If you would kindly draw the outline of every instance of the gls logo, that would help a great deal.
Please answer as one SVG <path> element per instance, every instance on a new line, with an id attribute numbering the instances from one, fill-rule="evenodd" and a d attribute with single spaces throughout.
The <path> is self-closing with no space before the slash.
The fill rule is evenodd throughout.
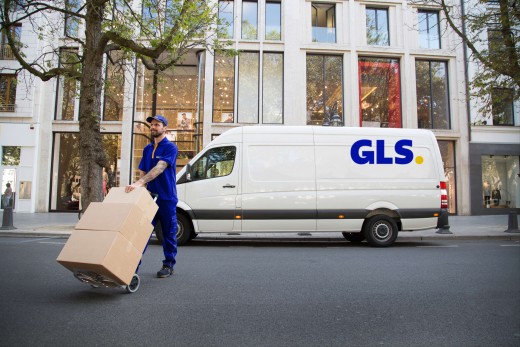
<path id="1" fill-rule="evenodd" d="M 351 148 L 351 157 L 354 162 L 361 165 L 366 164 L 392 164 L 405 165 L 411 163 L 414 158 L 414 154 L 412 150 L 412 140 L 405 139 L 397 141 L 394 147 L 395 155 L 388 157 L 385 156 L 385 140 L 376 140 L 376 147 L 374 152 L 372 141 L 373 140 L 363 139 L 355 142 Z M 422 164 L 424 160 L 420 155 L 415 160 L 417 164 Z"/>

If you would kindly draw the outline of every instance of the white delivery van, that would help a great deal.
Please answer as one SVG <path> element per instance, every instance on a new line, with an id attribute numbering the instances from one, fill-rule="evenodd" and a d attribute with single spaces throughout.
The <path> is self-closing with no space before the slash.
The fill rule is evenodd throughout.
<path id="1" fill-rule="evenodd" d="M 429 130 L 298 126 L 245 126 L 230 130 L 219 136 L 189 162 L 177 175 L 179 244 L 183 244 L 201 232 L 207 233 L 334 232 L 342 232 L 346 239 L 353 242 L 367 241 L 372 246 L 388 246 L 396 240 L 399 231 L 436 228 L 442 212 L 447 214 L 447 197 L 445 177 L 440 153 L 435 136 Z"/>

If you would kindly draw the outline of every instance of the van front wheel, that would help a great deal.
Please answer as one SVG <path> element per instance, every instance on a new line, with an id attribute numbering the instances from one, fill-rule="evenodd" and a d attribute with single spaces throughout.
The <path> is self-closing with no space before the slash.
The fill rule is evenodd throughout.
<path id="1" fill-rule="evenodd" d="M 190 237 L 193 232 L 193 228 L 190 219 L 183 214 L 181 213 L 177 213 L 177 242 L 179 246 L 186 244 L 190 239 Z"/>
<path id="2" fill-rule="evenodd" d="M 364 230 L 364 234 L 367 241 L 371 246 L 378 247 L 385 247 L 389 246 L 394 243 L 397 237 L 398 231 L 397 223 L 392 218 L 385 215 L 377 215 L 370 218 L 365 226 Z"/>

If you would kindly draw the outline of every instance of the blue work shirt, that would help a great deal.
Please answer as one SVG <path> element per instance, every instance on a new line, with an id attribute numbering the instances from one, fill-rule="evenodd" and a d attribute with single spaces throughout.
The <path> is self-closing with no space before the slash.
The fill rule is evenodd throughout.
<path id="1" fill-rule="evenodd" d="M 149 191 L 158 195 L 158 200 L 171 200 L 178 201 L 176 190 L 176 162 L 178 151 L 177 146 L 165 137 L 155 148 L 155 142 L 149 144 L 144 148 L 142 157 L 138 168 L 146 173 L 156 166 L 159 161 L 165 161 L 168 165 L 164 171 L 158 176 L 147 184 L 147 188 Z"/>

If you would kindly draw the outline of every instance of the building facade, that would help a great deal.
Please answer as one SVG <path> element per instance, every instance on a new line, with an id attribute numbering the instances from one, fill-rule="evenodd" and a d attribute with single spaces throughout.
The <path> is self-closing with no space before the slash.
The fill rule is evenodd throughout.
<path id="1" fill-rule="evenodd" d="M 435 4 L 388 0 L 371 1 L 236 0 L 219 2 L 219 17 L 227 20 L 225 39 L 231 40 L 231 47 L 239 52 L 237 56 L 194 50 L 187 55 L 182 64 L 155 75 L 136 61 L 129 61 L 125 70 L 112 63 L 117 57 L 106 57 L 105 80 L 101 125 L 109 163 L 104 171 L 104 187 L 123 185 L 135 180 L 142 148 L 149 142 L 149 131 L 145 119 L 152 111 L 154 78 L 157 84 L 156 109 L 170 121 L 168 137 L 179 146 L 178 169 L 214 138 L 230 128 L 246 125 L 297 125 L 424 128 L 432 130 L 438 139 L 446 172 L 451 213 L 463 215 L 486 213 L 488 209 L 478 208 L 474 192 L 477 187 L 477 165 L 486 166 L 483 155 L 510 155 L 514 164 L 506 163 L 505 170 L 518 170 L 518 150 L 508 150 L 518 131 L 518 113 L 515 108 L 515 123 L 506 130 L 492 128 L 491 132 L 498 134 L 497 142 L 489 142 L 488 127 L 470 126 L 466 98 L 466 71 L 462 41 L 444 25 L 442 11 Z M 43 82 L 22 73 L 16 77 L 4 68 L 1 74 L 0 134 L 2 186 L 11 181 L 15 192 L 15 212 L 72 211 L 80 209 L 81 180 L 79 170 L 77 82 L 66 78 Z M 40 41 L 29 25 L 21 25 L 17 33 L 33 55 L 46 43 Z M 3 45 L 0 67 L 17 67 L 7 45 Z M 64 64 L 68 53 L 78 49 L 71 42 L 58 38 Z M 517 185 L 512 200 L 510 207 L 520 207 Z M 63 29 L 83 31 L 79 23 Z M 510 135 L 506 143 L 499 135 L 505 131 Z"/>

